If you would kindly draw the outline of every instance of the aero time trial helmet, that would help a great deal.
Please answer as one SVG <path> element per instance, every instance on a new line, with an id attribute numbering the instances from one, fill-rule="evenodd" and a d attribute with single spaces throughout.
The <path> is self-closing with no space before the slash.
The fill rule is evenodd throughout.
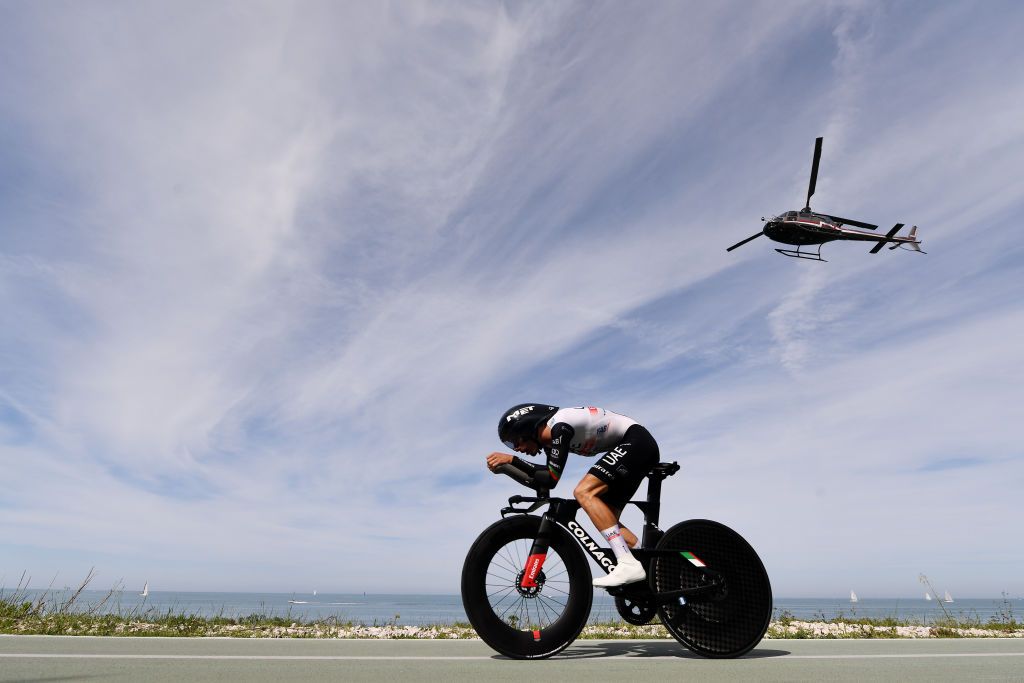
<path id="1" fill-rule="evenodd" d="M 504 413 L 499 421 L 498 430 L 499 439 L 510 448 L 515 449 L 521 440 L 526 439 L 537 440 L 539 428 L 557 411 L 559 407 L 536 404 L 526 403 L 517 405 L 509 409 Z"/>

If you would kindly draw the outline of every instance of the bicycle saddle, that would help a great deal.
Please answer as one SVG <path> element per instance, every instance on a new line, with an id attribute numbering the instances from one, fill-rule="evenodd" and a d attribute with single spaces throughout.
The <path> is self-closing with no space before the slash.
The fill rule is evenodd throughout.
<path id="1" fill-rule="evenodd" d="M 662 479 L 673 475 L 679 471 L 680 467 L 677 462 L 662 462 L 652 467 L 648 475 L 649 476 L 657 476 Z"/>

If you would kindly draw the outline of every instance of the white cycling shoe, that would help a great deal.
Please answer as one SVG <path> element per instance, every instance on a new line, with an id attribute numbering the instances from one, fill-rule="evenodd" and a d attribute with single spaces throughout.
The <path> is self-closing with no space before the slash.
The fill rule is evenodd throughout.
<path id="1" fill-rule="evenodd" d="M 647 576 L 643 567 L 639 561 L 633 555 L 626 555 L 618 559 L 617 563 L 608 575 L 600 578 L 594 579 L 592 583 L 595 587 L 609 588 L 637 582 L 644 580 Z"/>

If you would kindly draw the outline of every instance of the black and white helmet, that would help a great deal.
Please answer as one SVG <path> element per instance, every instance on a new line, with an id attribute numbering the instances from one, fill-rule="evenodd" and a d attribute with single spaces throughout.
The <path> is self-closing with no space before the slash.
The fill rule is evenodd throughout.
<path id="1" fill-rule="evenodd" d="M 498 429 L 499 438 L 507 447 L 515 449 L 521 440 L 526 439 L 537 440 L 539 429 L 558 411 L 558 407 L 539 404 L 526 403 L 517 405 L 507 410 L 502 416 L 499 422 Z"/>

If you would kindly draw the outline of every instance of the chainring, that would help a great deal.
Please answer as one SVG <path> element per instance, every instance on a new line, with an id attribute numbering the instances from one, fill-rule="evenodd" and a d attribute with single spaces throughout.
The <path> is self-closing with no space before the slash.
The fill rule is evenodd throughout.
<path id="1" fill-rule="evenodd" d="M 657 609 L 656 605 L 653 601 L 645 600 L 620 595 L 615 597 L 615 606 L 620 616 L 628 623 L 634 625 L 644 625 L 650 622 L 657 614 Z"/>

